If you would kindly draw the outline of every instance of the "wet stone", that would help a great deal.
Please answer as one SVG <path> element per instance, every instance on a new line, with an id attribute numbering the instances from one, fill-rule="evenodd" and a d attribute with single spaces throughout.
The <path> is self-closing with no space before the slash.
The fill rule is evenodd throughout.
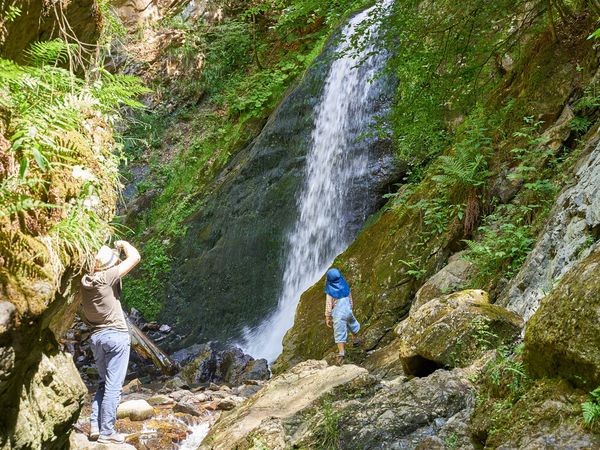
<path id="1" fill-rule="evenodd" d="M 187 414 L 194 416 L 199 416 L 202 414 L 201 413 L 196 406 L 192 404 L 187 402 L 181 401 L 176 404 L 173 409 L 175 412 L 179 412 Z"/>

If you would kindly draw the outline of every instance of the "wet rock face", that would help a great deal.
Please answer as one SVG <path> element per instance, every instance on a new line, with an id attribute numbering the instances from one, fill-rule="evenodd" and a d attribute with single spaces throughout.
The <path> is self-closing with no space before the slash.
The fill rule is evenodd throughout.
<path id="1" fill-rule="evenodd" d="M 224 350 L 218 350 L 215 345 L 211 343 L 194 346 L 194 353 L 197 351 L 195 359 L 187 364 L 183 369 L 181 373 L 182 378 L 190 384 L 211 382 L 226 383 L 233 386 L 238 386 L 249 380 L 267 380 L 270 376 L 267 360 L 261 359 L 256 360 L 248 355 L 244 354 L 242 350 L 236 347 L 228 348 Z M 186 349 L 179 352 L 181 356 Z"/>
<path id="2" fill-rule="evenodd" d="M 174 324 L 178 332 L 188 334 L 189 338 L 181 346 L 208 339 L 224 341 L 241 337 L 244 327 L 256 327 L 275 308 L 282 278 L 285 238 L 295 222 L 297 213 L 296 195 L 302 187 L 306 155 L 310 147 L 315 113 L 330 64 L 332 49 L 331 43 L 299 84 L 284 100 L 272 115 L 259 136 L 246 149 L 242 150 L 216 180 L 211 194 L 205 200 L 200 212 L 190 219 L 188 232 L 174 250 L 175 264 L 161 321 Z M 382 191 L 397 176 L 389 141 L 357 140 L 348 151 L 369 152 L 372 163 L 364 179 L 354 187 L 356 197 L 361 199 L 361 209 L 366 195 L 373 212 L 380 206 Z M 373 113 L 382 112 L 388 103 L 387 92 L 381 92 L 380 98 L 370 104 Z M 365 218 L 364 213 L 356 213 L 356 221 L 347 232 L 355 234 Z M 350 215 L 357 206 L 350 202 L 347 207 Z"/>
<path id="3" fill-rule="evenodd" d="M 552 293 L 543 299 L 539 308 L 528 323 L 525 335 L 525 358 L 532 373 L 537 376 L 561 376 L 576 386 L 590 390 L 600 385 L 600 321 L 597 314 L 600 309 L 600 248 L 596 245 L 591 253 L 564 277 Z"/>
<path id="4" fill-rule="evenodd" d="M 523 323 L 519 316 L 497 305 L 490 304 L 487 293 L 480 290 L 466 290 L 429 301 L 414 312 L 395 329 L 400 338 L 400 360 L 406 375 L 426 376 L 441 367 L 463 367 L 472 363 L 488 350 L 503 344 L 514 342 L 519 336 Z"/>
<path id="5" fill-rule="evenodd" d="M 545 228 L 521 270 L 502 294 L 498 302 L 521 315 L 527 320 L 535 313 L 543 297 L 550 292 L 554 284 L 573 268 L 576 263 L 586 257 L 590 251 L 590 245 L 600 237 L 600 145 L 598 145 L 599 136 L 597 134 L 590 142 L 578 164 L 575 175 L 574 183 L 559 196 L 551 213 Z"/>
<path id="6" fill-rule="evenodd" d="M 22 0 L 18 2 L 1 2 L 0 7 L 0 16 L 4 16 L 6 8 L 14 3 L 21 9 L 21 13 L 14 21 L 4 22 L 0 31 L 0 56 L 22 63 L 26 57 L 24 50 L 32 43 L 38 41 L 44 41 L 60 37 L 60 27 L 67 23 L 69 24 L 68 35 L 77 36 L 80 41 L 89 44 L 95 43 L 99 35 L 102 25 L 102 19 L 97 6 L 96 0 L 62 0 L 49 2 L 42 0 Z"/>

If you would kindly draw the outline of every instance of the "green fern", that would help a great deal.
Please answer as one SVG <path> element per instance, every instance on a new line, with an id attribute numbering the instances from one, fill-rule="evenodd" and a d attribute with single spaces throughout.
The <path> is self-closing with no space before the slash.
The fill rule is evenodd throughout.
<path id="1" fill-rule="evenodd" d="M 0 205 L 4 205 L 0 212 L 0 219 L 5 218 L 13 218 L 20 213 L 30 211 L 30 210 L 55 208 L 57 206 L 42 201 L 32 196 L 31 192 L 38 192 L 42 188 L 42 180 L 38 179 L 31 179 L 23 180 L 14 176 L 8 176 L 0 185 Z"/>
<path id="2" fill-rule="evenodd" d="M 600 405 L 597 404 L 591 401 L 583 402 L 581 406 L 582 408 L 582 413 L 585 424 L 590 427 L 594 425 L 600 416 Z"/>
<path id="3" fill-rule="evenodd" d="M 94 206 L 113 198 L 119 186 L 118 172 L 119 148 L 113 141 L 110 125 L 121 117 L 120 106 L 141 107 L 134 97 L 147 91 L 135 77 L 113 75 L 103 70 L 95 71 L 93 82 L 87 82 L 59 65 L 66 63 L 69 52 L 77 50 L 59 40 L 34 44 L 26 51 L 30 66 L 22 66 L 0 57 L 0 106 L 7 110 L 10 119 L 3 133 L 10 141 L 8 164 L 2 168 L 6 175 L 0 184 L 0 228 L 10 231 L 1 236 L 2 256 L 10 273 L 28 277 L 50 276 L 45 272 L 51 266 L 57 279 L 67 264 L 82 269 L 98 248 L 113 231 L 108 221 L 111 212 Z M 47 213 L 52 209 L 59 209 L 56 213 Z"/>
<path id="4" fill-rule="evenodd" d="M 472 190 L 482 187 L 489 175 L 487 160 L 487 155 L 489 154 L 491 139 L 485 135 L 486 130 L 483 128 L 475 128 L 467 131 L 467 136 L 457 144 L 454 155 L 446 155 L 438 157 L 438 174 L 432 177 L 433 181 L 439 184 L 443 189 L 454 189 L 463 200 Z"/>
<path id="5" fill-rule="evenodd" d="M 594 426 L 600 417 L 600 386 L 590 393 L 590 399 L 587 401 L 581 404 L 583 418 L 586 426 L 590 427 Z"/>
<path id="6" fill-rule="evenodd" d="M 100 78 L 92 85 L 91 93 L 99 102 L 106 111 L 110 111 L 123 106 L 127 106 L 133 108 L 143 108 L 144 104 L 136 100 L 136 98 L 150 91 L 140 83 L 139 78 L 133 76 L 120 74 L 112 74 L 104 69 L 99 69 Z"/>
<path id="7" fill-rule="evenodd" d="M 58 65 L 64 63 L 68 60 L 69 53 L 77 50 L 77 44 L 68 44 L 59 39 L 55 39 L 55 40 L 35 42 L 25 51 L 28 62 L 31 66 L 39 67 L 51 65 Z"/>

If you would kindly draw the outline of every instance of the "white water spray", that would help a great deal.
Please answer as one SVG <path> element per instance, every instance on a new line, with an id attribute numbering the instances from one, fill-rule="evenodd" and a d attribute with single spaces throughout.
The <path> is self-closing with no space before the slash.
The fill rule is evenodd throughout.
<path id="1" fill-rule="evenodd" d="M 374 119 L 366 106 L 373 98 L 371 91 L 375 85 L 371 81 L 384 65 L 386 57 L 373 51 L 377 36 L 378 20 L 364 30 L 368 40 L 360 53 L 350 52 L 335 60 L 331 66 L 317 110 L 311 146 L 306 158 L 306 182 L 298 198 L 299 215 L 293 230 L 287 237 L 285 266 L 282 287 L 276 311 L 256 329 L 245 331 L 243 349 L 256 358 L 265 358 L 272 362 L 281 353 L 284 334 L 293 324 L 295 311 L 301 294 L 319 280 L 337 255 L 344 251 L 354 237 L 350 231 L 350 222 L 357 222 L 356 217 L 348 217 L 347 205 L 351 192 L 357 190 L 354 184 L 367 174 L 369 158 L 365 152 L 351 152 L 348 145 L 361 134 L 367 132 Z M 343 31 L 343 38 L 336 51 L 342 53 L 347 47 L 347 41 L 362 22 L 373 18 L 373 14 L 387 8 L 393 0 L 385 0 L 381 5 L 377 5 L 353 17 Z M 361 217 L 361 223 L 367 217 Z"/>

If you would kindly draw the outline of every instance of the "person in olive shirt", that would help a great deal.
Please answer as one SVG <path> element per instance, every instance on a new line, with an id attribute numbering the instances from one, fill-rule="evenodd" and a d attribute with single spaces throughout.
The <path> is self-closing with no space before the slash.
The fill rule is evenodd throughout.
<path id="1" fill-rule="evenodd" d="M 90 421 L 90 439 L 107 444 L 125 442 L 125 437 L 115 431 L 116 413 L 128 365 L 130 349 L 130 336 L 124 313 L 120 303 L 121 289 L 121 278 L 134 268 L 140 262 L 140 254 L 132 245 L 125 241 L 116 241 L 115 250 L 103 245 L 96 256 L 94 272 L 83 276 L 81 290 L 83 315 L 92 329 L 90 341 L 100 380 L 98 389 L 93 400 Z M 125 253 L 125 260 L 119 260 L 120 250 Z"/>

